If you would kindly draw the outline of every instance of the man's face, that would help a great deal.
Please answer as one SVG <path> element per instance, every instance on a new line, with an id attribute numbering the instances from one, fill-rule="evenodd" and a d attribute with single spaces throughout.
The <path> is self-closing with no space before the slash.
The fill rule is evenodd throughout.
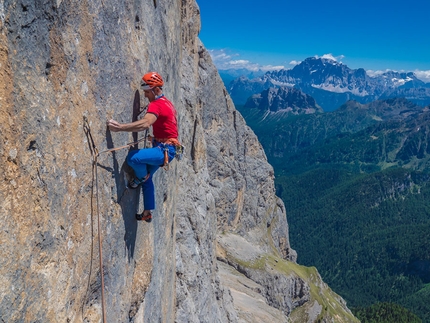
<path id="1" fill-rule="evenodd" d="M 153 91 L 154 90 L 144 90 L 144 95 L 150 102 L 154 100 L 155 99 L 155 95 Z"/>

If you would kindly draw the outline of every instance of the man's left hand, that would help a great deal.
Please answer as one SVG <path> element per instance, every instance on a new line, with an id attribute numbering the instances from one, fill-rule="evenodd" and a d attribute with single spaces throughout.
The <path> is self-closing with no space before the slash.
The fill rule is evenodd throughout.
<path id="1" fill-rule="evenodd" d="M 110 131 L 114 132 L 118 132 L 121 131 L 121 124 L 118 122 L 112 119 L 108 121 L 107 122 L 107 127 L 108 127 Z"/>

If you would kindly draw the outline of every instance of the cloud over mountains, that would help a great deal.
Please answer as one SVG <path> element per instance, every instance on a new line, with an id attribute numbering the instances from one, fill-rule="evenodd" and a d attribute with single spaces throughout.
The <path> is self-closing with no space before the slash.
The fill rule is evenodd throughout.
<path id="1" fill-rule="evenodd" d="M 224 49 L 218 50 L 208 50 L 214 63 L 219 70 L 240 69 L 247 69 L 251 71 L 271 71 L 285 69 L 289 69 L 283 65 L 264 65 L 244 59 L 240 59 L 240 54 L 236 53 L 232 53 L 228 50 Z M 397 72 L 413 72 L 417 78 L 425 82 L 430 82 L 430 70 L 420 70 L 416 69 L 412 71 L 396 70 L 391 70 Z M 315 55 L 314 58 L 321 58 L 333 60 L 337 62 L 343 63 L 342 60 L 346 57 L 343 55 L 334 56 L 332 53 L 328 53 L 321 56 Z M 370 76 L 375 76 L 386 72 L 390 70 L 366 70 L 367 74 Z M 293 60 L 289 62 L 290 68 L 301 63 L 301 60 Z"/>
<path id="2" fill-rule="evenodd" d="M 235 69 L 241 69 L 245 68 L 251 71 L 267 71 L 284 69 L 286 67 L 282 65 L 275 66 L 273 65 L 263 65 L 256 63 L 254 63 L 248 60 L 240 59 L 235 59 L 241 55 L 237 54 L 231 54 L 227 51 L 223 49 L 219 50 L 209 50 L 209 52 L 215 65 L 216 65 L 218 69 L 222 70 Z"/>

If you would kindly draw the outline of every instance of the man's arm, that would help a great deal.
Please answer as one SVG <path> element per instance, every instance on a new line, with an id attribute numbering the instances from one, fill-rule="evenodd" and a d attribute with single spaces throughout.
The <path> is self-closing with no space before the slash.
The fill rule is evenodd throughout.
<path id="1" fill-rule="evenodd" d="M 121 132 L 119 131 L 128 132 L 138 132 L 143 131 L 147 129 L 157 120 L 157 116 L 151 113 L 146 113 L 143 119 L 130 123 L 122 124 L 112 119 L 106 122 L 109 129 L 113 132 Z"/>

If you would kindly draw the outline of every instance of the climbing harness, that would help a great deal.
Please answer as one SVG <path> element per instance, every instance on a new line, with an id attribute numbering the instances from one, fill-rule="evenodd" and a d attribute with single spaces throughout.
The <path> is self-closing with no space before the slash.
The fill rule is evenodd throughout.
<path id="1" fill-rule="evenodd" d="M 161 143 L 164 145 L 163 150 L 164 154 L 164 158 L 163 165 L 159 166 L 167 170 L 169 169 L 169 161 L 168 154 L 169 150 L 167 146 L 174 146 L 175 148 L 175 154 L 174 158 L 181 160 L 183 154 L 185 150 L 185 147 L 175 138 L 156 138 L 151 136 L 147 136 L 153 144 Z"/>

